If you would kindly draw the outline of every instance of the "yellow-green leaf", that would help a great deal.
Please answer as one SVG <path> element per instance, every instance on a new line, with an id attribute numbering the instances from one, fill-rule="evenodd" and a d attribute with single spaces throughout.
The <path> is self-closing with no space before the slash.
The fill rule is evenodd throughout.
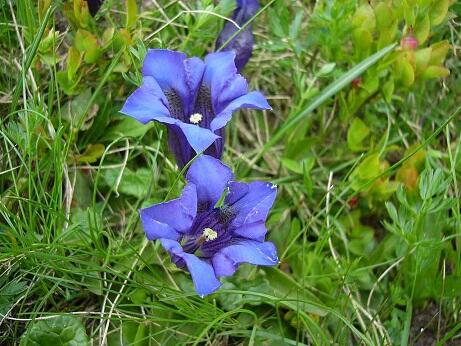
<path id="1" fill-rule="evenodd" d="M 395 87 L 394 79 L 392 78 L 390 78 L 383 86 L 383 90 L 384 96 L 387 102 L 391 102 Z"/>
<path id="2" fill-rule="evenodd" d="M 375 14 L 372 7 L 368 4 L 364 4 L 357 8 L 357 9 L 352 19 L 352 22 L 353 26 L 362 28 L 363 29 L 373 32 L 375 29 L 376 25 L 376 21 Z"/>
<path id="3" fill-rule="evenodd" d="M 372 154 L 366 158 L 361 162 L 357 168 L 357 172 L 360 179 L 364 180 L 368 180 L 373 178 L 380 174 L 381 170 L 381 165 L 378 154 Z"/>
<path id="4" fill-rule="evenodd" d="M 374 9 L 374 12 L 376 20 L 376 29 L 379 31 L 386 30 L 390 27 L 392 26 L 394 20 L 393 16 L 393 12 L 391 8 L 388 4 L 384 2 L 379 2 Z"/>
<path id="5" fill-rule="evenodd" d="M 95 162 L 100 158 L 101 158 L 104 153 L 106 147 L 102 144 L 89 144 L 86 148 L 83 154 L 77 156 L 78 163 L 79 162 L 84 162 L 91 163 Z"/>
<path id="6" fill-rule="evenodd" d="M 354 44 L 356 48 L 359 52 L 361 56 L 368 56 L 369 54 L 370 49 L 373 42 L 373 38 L 371 32 L 366 29 L 360 28 L 358 28 L 353 31 L 353 36 Z"/>
<path id="7" fill-rule="evenodd" d="M 439 66 L 429 66 L 424 72 L 422 75 L 422 78 L 427 79 L 438 78 L 442 78 L 447 76 L 451 73 L 450 72 L 447 68 Z"/>
<path id="8" fill-rule="evenodd" d="M 83 29 L 79 29 L 76 34 L 75 41 L 75 46 L 80 52 L 84 53 L 84 61 L 87 63 L 95 63 L 100 56 L 102 52 L 100 48 L 97 40 L 95 36 L 89 32 Z"/>
<path id="9" fill-rule="evenodd" d="M 397 64 L 396 73 L 396 77 L 401 81 L 403 85 L 408 87 L 412 85 L 414 83 L 415 75 L 414 70 L 412 66 L 408 60 L 404 59 L 397 61 L 396 66 Z"/>
<path id="10" fill-rule="evenodd" d="M 126 27 L 127 29 L 132 27 L 136 23 L 138 10 L 137 7 L 136 0 L 126 0 L 126 13 L 127 11 L 126 20 Z"/>
<path id="11" fill-rule="evenodd" d="M 361 151 L 365 149 L 363 143 L 364 140 L 369 136 L 370 132 L 369 128 L 366 125 L 361 119 L 355 118 L 352 123 L 348 131 L 347 135 L 347 139 L 348 145 L 350 150 L 355 151 Z"/>
<path id="12" fill-rule="evenodd" d="M 443 22 L 447 14 L 449 6 L 449 0 L 436 0 L 433 5 L 430 11 L 431 19 L 430 17 L 432 25 L 437 25 Z"/>
<path id="13" fill-rule="evenodd" d="M 78 69 L 81 63 L 81 54 L 77 49 L 72 46 L 71 46 L 68 51 L 67 60 L 67 68 L 68 78 L 69 80 L 73 80 Z"/>
<path id="14" fill-rule="evenodd" d="M 429 62 L 430 65 L 442 65 L 444 61 L 450 47 L 450 45 L 447 40 L 445 40 L 436 43 L 432 45 L 431 46 L 432 49 L 431 58 Z"/>
<path id="15" fill-rule="evenodd" d="M 429 47 L 427 48 L 421 49 L 415 52 L 414 57 L 415 55 L 415 71 L 418 75 L 422 73 L 427 67 L 431 58 L 432 49 L 433 48 Z"/>
<path id="16" fill-rule="evenodd" d="M 429 15 L 426 15 L 417 21 L 414 30 L 414 35 L 417 40 L 418 40 L 419 44 L 420 45 L 426 41 L 429 36 L 430 32 L 430 20 Z"/>
<path id="17" fill-rule="evenodd" d="M 92 18 L 89 11 L 88 4 L 86 0 L 74 0 L 73 4 L 74 16 L 80 27 L 85 28 L 87 28 Z"/>

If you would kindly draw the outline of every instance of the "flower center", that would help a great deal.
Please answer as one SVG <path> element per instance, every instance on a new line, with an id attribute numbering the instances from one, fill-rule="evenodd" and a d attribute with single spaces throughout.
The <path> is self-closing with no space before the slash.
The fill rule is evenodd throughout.
<path id="1" fill-rule="evenodd" d="M 198 113 L 195 113 L 191 115 L 189 119 L 190 123 L 194 124 L 198 124 L 202 121 L 203 117 L 202 114 Z"/>
<path id="2" fill-rule="evenodd" d="M 218 233 L 212 229 L 210 228 L 205 228 L 202 233 L 202 237 L 204 237 L 206 242 L 213 240 L 214 240 L 218 237 Z"/>

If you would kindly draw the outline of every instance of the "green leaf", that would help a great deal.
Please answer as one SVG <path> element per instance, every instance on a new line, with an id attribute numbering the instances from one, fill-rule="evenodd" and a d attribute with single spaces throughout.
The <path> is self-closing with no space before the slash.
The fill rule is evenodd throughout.
<path id="1" fill-rule="evenodd" d="M 401 59 L 396 62 L 396 77 L 398 76 L 399 80 L 401 81 L 403 85 L 407 87 L 411 86 L 414 82 L 415 76 L 414 70 L 412 66 L 408 60 L 404 58 Z"/>
<path id="2" fill-rule="evenodd" d="M 335 69 L 336 63 L 328 63 L 324 65 L 323 65 L 319 71 L 318 70 L 317 76 L 324 76 L 330 74 Z"/>
<path id="3" fill-rule="evenodd" d="M 73 95 L 77 93 L 78 79 L 75 81 L 69 79 L 69 75 L 67 71 L 58 71 L 56 75 L 56 79 L 57 79 L 59 85 L 66 95 Z"/>
<path id="4" fill-rule="evenodd" d="M 450 47 L 449 41 L 445 40 L 444 40 L 431 45 L 432 53 L 431 52 L 431 57 L 429 63 L 429 65 L 442 65 L 444 61 Z"/>
<path id="5" fill-rule="evenodd" d="M 442 78 L 446 77 L 450 75 L 450 71 L 446 68 L 439 66 L 429 66 L 424 72 L 422 75 L 422 78 L 425 79 Z"/>
<path id="6" fill-rule="evenodd" d="M 137 8 L 136 0 L 126 0 L 125 5 L 126 3 L 126 9 L 127 13 L 126 18 L 126 28 L 130 28 L 136 24 L 137 18 L 138 9 Z"/>
<path id="7" fill-rule="evenodd" d="M 367 138 L 370 133 L 370 130 L 362 120 L 358 118 L 355 118 L 352 123 L 348 131 L 347 135 L 347 139 L 348 145 L 350 150 L 355 151 L 361 151 L 365 149 L 363 145 L 363 141 Z"/>
<path id="8" fill-rule="evenodd" d="M 75 75 L 81 63 L 81 58 L 82 56 L 80 52 L 75 48 L 71 46 L 68 51 L 67 60 L 67 72 L 68 78 L 70 81 L 74 80 Z"/>
<path id="9" fill-rule="evenodd" d="M 125 117 L 115 125 L 110 127 L 110 130 L 105 134 L 105 138 L 112 140 L 118 138 L 125 136 L 130 137 L 138 138 L 144 136 L 147 131 L 155 126 L 155 122 L 146 123 L 148 124 L 143 124 L 136 120 L 130 117 Z"/>
<path id="10" fill-rule="evenodd" d="M 393 17 L 393 12 L 391 8 L 388 4 L 384 2 L 381 2 L 375 6 L 374 11 L 376 19 L 376 27 L 378 31 L 382 31 L 388 29 L 393 23 L 394 18 Z"/>
<path id="11" fill-rule="evenodd" d="M 75 46 L 80 52 L 84 53 L 84 61 L 87 63 L 93 63 L 97 61 L 100 56 L 102 52 L 99 46 L 97 39 L 94 35 L 87 31 L 82 29 L 79 29 L 76 34 L 75 41 Z"/>
<path id="12" fill-rule="evenodd" d="M 80 346 L 89 345 L 89 340 L 84 327 L 80 320 L 76 317 L 72 316 L 57 316 L 59 317 L 32 322 L 27 331 L 23 336 L 21 340 L 21 346 L 46 346 L 50 345 L 55 346 Z"/>
<path id="13" fill-rule="evenodd" d="M 63 107 L 62 111 L 63 113 L 63 118 L 65 119 L 75 126 L 80 123 L 81 123 L 82 119 L 85 115 L 85 109 L 92 95 L 89 88 L 85 90 L 85 91 L 66 103 Z"/>
<path id="14" fill-rule="evenodd" d="M 302 174 L 302 166 L 300 162 L 291 159 L 285 158 L 284 157 L 281 161 L 282 165 L 283 166 L 289 170 L 293 172 L 298 174 Z"/>
<path id="15" fill-rule="evenodd" d="M 438 1 L 434 1 L 434 5 L 432 7 L 430 11 L 431 18 L 430 18 L 432 26 L 433 25 L 437 25 L 443 22 L 447 14 L 449 6 L 449 0 L 436 0 Z"/>
<path id="16" fill-rule="evenodd" d="M 128 168 L 125 168 L 123 174 L 122 178 L 118 187 L 118 191 L 127 195 L 133 196 L 137 198 L 142 198 L 146 196 L 147 191 L 146 187 L 149 183 L 152 177 L 152 171 L 146 168 L 142 168 L 134 172 Z M 104 171 L 104 178 L 107 184 L 111 187 L 115 187 L 120 173 L 120 171 L 116 169 L 109 169 Z"/>
<path id="17" fill-rule="evenodd" d="M 359 7 L 358 7 L 352 19 L 352 22 L 353 26 L 362 28 L 363 29 L 373 32 L 376 26 L 376 21 L 375 14 L 372 7 L 368 4 L 365 4 Z"/>
<path id="18" fill-rule="evenodd" d="M 430 58 L 431 60 L 432 48 L 430 47 L 426 47 L 428 48 L 421 49 L 415 52 L 415 69 L 417 74 L 421 74 L 426 69 L 429 64 Z"/>
<path id="19" fill-rule="evenodd" d="M 89 144 L 86 148 L 83 154 L 77 156 L 77 161 L 80 162 L 94 163 L 95 162 L 100 158 L 101 158 L 104 153 L 106 147 L 102 144 Z"/>
<path id="20" fill-rule="evenodd" d="M 369 54 L 368 53 L 372 45 L 373 41 L 372 33 L 369 30 L 361 28 L 360 28 L 353 30 L 353 38 L 354 44 L 356 48 L 361 54 L 361 56 L 365 56 Z"/>
<path id="21" fill-rule="evenodd" d="M 10 295 L 16 295 L 22 292 L 28 287 L 26 283 L 22 281 L 16 282 L 18 281 L 12 281 L 3 286 L 1 290 L 1 295 L 3 296 Z"/>
<path id="22" fill-rule="evenodd" d="M 365 180 L 371 179 L 379 175 L 381 171 L 381 164 L 379 158 L 379 154 L 372 154 L 366 158 L 361 162 L 357 168 L 357 172 L 360 179 Z"/>
<path id="23" fill-rule="evenodd" d="M 91 15 L 90 15 L 87 1 L 83 0 L 74 0 L 73 3 L 73 7 L 74 11 L 73 11 L 75 18 L 78 22 L 79 26 L 84 27 L 84 28 L 88 27 L 92 19 Z"/>
<path id="24" fill-rule="evenodd" d="M 414 27 L 416 18 L 415 15 L 415 6 L 414 6 L 406 1 L 405 0 L 403 6 L 404 14 L 404 18 L 406 22 L 406 25 L 409 26 Z"/>
<path id="25" fill-rule="evenodd" d="M 414 35 L 420 45 L 426 41 L 429 36 L 430 32 L 430 19 L 428 15 L 424 15 L 421 19 L 417 21 L 414 30 Z"/>
<path id="26" fill-rule="evenodd" d="M 394 79 L 391 77 L 383 86 L 383 90 L 384 96 L 387 102 L 391 102 L 395 87 Z"/>

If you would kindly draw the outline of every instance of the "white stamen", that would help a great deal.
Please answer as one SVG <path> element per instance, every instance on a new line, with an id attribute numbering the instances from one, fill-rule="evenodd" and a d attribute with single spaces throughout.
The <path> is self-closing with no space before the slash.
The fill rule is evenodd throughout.
<path id="1" fill-rule="evenodd" d="M 203 117 L 200 113 L 195 113 L 191 115 L 189 121 L 193 124 L 198 124 L 202 121 Z"/>
<path id="2" fill-rule="evenodd" d="M 206 241 L 208 241 L 216 239 L 218 237 L 218 233 L 212 229 L 210 228 L 205 228 L 203 231 L 202 236 L 204 236 Z"/>

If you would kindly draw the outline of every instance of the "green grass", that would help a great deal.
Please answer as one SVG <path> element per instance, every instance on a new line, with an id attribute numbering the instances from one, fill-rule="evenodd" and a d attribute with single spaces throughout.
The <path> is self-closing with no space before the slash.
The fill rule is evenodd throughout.
<path id="1" fill-rule="evenodd" d="M 389 96 L 385 85 L 398 67 L 394 59 L 403 24 L 393 41 L 364 53 L 352 44 L 350 21 L 357 1 L 334 1 L 302 2 L 262 1 L 263 9 L 253 22 L 256 44 L 252 59 L 243 72 L 253 89 L 261 90 L 267 96 L 273 111 L 238 111 L 227 128 L 224 162 L 232 167 L 241 181 L 266 180 L 279 184 L 279 194 L 268 221 L 269 239 L 277 245 L 281 262 L 277 268 L 242 266 L 217 292 L 203 299 L 195 295 L 189 274 L 177 269 L 158 243 L 146 242 L 137 211 L 140 207 L 177 197 L 185 183 L 166 145 L 166 128 L 157 124 L 143 126 L 117 113 L 140 79 L 140 68 L 146 48 L 166 47 L 203 57 L 213 46 L 225 16 L 231 15 L 233 1 L 223 1 L 215 8 L 212 1 L 166 1 L 148 2 L 130 15 L 138 18 L 127 26 L 125 5 L 107 0 L 96 18 L 84 28 L 96 38 L 101 51 L 94 61 L 76 64 L 75 80 L 69 80 L 68 50 L 76 41 L 77 28 L 59 0 L 44 12 L 25 1 L 0 1 L 0 345 L 33 344 L 31 340 L 43 334 L 43 345 L 53 343 L 50 338 L 53 322 L 61 332 L 65 323 L 72 325 L 78 345 L 90 340 L 92 344 L 127 345 L 453 345 L 460 342 L 461 242 L 460 178 L 461 174 L 460 79 L 459 4 L 452 4 L 448 18 L 431 28 L 431 35 L 423 47 L 447 39 L 451 46 L 444 64 L 451 72 L 447 78 L 417 79 L 410 87 L 397 80 Z M 358 76 L 363 75 L 363 93 L 356 92 L 350 84 Z M 359 118 L 368 130 L 351 130 Z M 320 70 L 329 63 L 335 63 L 328 72 Z M 418 14 L 428 10 L 418 4 Z M 116 33 L 108 39 L 112 27 Z"/>

